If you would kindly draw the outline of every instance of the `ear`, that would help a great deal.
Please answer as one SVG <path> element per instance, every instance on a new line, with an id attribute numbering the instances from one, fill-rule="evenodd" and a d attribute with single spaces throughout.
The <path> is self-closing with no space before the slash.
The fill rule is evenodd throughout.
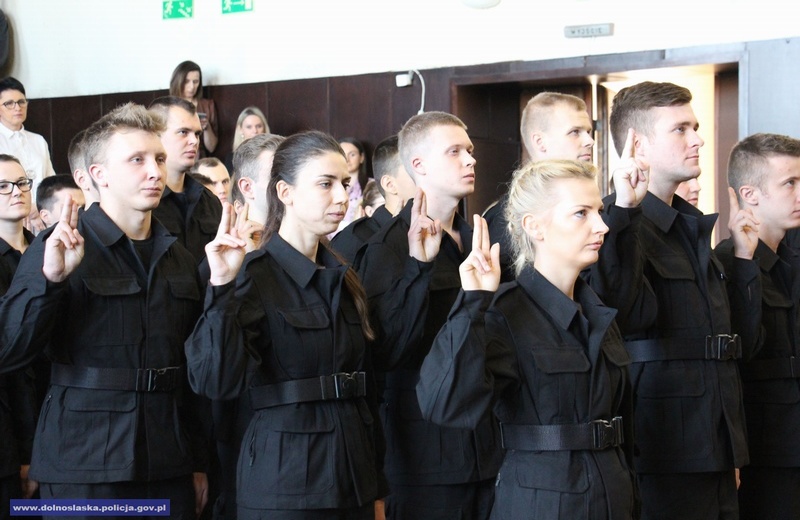
<path id="1" fill-rule="evenodd" d="M 649 140 L 647 136 L 638 132 L 634 131 L 634 159 L 636 163 L 641 169 L 649 171 L 649 159 L 647 153 L 649 146 Z"/>
<path id="2" fill-rule="evenodd" d="M 239 190 L 242 194 L 245 199 L 254 199 L 253 186 L 253 180 L 247 177 L 243 177 L 237 180 L 237 186 Z"/>
<path id="3" fill-rule="evenodd" d="M 526 213 L 521 220 L 522 227 L 526 234 L 534 241 L 540 241 L 544 239 L 541 220 L 532 214 Z"/>
<path id="4" fill-rule="evenodd" d="M 293 187 L 284 181 L 281 180 L 277 182 L 276 189 L 277 195 L 280 201 L 286 206 L 291 206 L 293 197 Z"/>
<path id="5" fill-rule="evenodd" d="M 543 135 L 535 131 L 532 135 L 532 142 L 536 150 L 541 153 L 546 153 L 546 146 L 545 141 Z"/>
<path id="6" fill-rule="evenodd" d="M 105 168 L 101 165 L 96 163 L 89 166 L 88 173 L 91 178 L 98 187 L 107 187 L 108 185 Z"/>
<path id="7" fill-rule="evenodd" d="M 43 209 L 39 211 L 39 215 L 42 220 L 46 223 L 51 221 L 50 218 L 51 217 L 50 213 L 47 209 Z"/>
<path id="8" fill-rule="evenodd" d="M 757 187 L 746 185 L 739 187 L 738 194 L 740 199 L 745 203 L 750 206 L 758 206 L 760 198 L 761 192 Z"/>
<path id="9" fill-rule="evenodd" d="M 395 182 L 395 178 L 388 174 L 382 176 L 380 180 L 380 184 L 384 192 L 394 195 L 398 195 L 398 190 Z"/>
<path id="10" fill-rule="evenodd" d="M 421 157 L 415 157 L 411 159 L 411 166 L 414 174 L 423 176 L 426 175 L 424 164 L 424 162 Z"/>

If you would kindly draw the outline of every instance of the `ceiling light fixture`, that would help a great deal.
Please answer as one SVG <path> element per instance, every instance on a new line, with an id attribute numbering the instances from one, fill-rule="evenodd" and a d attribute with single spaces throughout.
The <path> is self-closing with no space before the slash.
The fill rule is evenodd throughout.
<path id="1" fill-rule="evenodd" d="M 465 6 L 477 9 L 486 9 L 494 7 L 498 5 L 501 0 L 461 0 Z"/>

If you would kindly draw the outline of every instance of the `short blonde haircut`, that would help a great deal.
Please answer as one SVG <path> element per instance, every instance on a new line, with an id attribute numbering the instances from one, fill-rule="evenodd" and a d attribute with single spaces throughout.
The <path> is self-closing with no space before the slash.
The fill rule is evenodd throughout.
<path id="1" fill-rule="evenodd" d="M 556 182 L 563 179 L 582 179 L 596 181 L 597 171 L 594 165 L 586 161 L 563 160 L 546 160 L 527 164 L 514 172 L 505 209 L 511 248 L 511 255 L 514 259 L 515 274 L 519 276 L 526 264 L 534 264 L 535 254 L 533 243 L 523 228 L 522 221 L 526 214 L 540 215 L 551 209 L 557 202 L 553 196 L 553 187 Z"/>
<path id="2" fill-rule="evenodd" d="M 427 141 L 429 133 L 433 128 L 441 126 L 455 126 L 467 130 L 466 125 L 457 117 L 451 114 L 443 112 L 433 111 L 416 115 L 409 119 L 404 125 L 398 135 L 398 146 L 400 155 L 407 172 L 413 176 L 413 169 L 411 165 L 412 159 L 419 148 L 422 145 Z"/>

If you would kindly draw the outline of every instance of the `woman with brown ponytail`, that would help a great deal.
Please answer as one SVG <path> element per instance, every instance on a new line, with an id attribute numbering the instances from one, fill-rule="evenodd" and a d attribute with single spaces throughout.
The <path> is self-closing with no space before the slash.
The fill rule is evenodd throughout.
<path id="1" fill-rule="evenodd" d="M 205 310 L 186 346 L 190 383 L 196 392 L 214 399 L 229 399 L 248 391 L 254 414 L 242 442 L 237 473 L 239 519 L 373 519 L 375 501 L 387 492 L 375 448 L 376 400 L 368 342 L 374 335 L 368 320 L 365 296 L 357 275 L 328 248 L 325 236 L 335 230 L 345 214 L 348 204 L 347 185 L 349 178 L 345 156 L 337 141 L 322 132 L 307 132 L 288 137 L 276 150 L 268 192 L 268 216 L 261 247 L 245 256 L 245 243 L 231 207 L 226 204 L 218 235 L 206 248 L 211 275 Z"/>

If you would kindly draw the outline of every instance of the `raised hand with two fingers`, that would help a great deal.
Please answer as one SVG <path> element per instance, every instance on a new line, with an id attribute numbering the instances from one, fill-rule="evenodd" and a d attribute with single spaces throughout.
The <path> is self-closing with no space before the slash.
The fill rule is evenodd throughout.
<path id="1" fill-rule="evenodd" d="M 48 281 L 56 283 L 64 281 L 80 264 L 84 255 L 84 240 L 77 229 L 79 205 L 73 201 L 69 194 L 63 204 L 59 219 L 45 243 L 45 247 L 42 271 Z"/>
<path id="2" fill-rule="evenodd" d="M 486 220 L 475 213 L 473 220 L 474 226 L 472 244 L 472 251 L 460 266 L 459 271 L 462 287 L 466 291 L 481 290 L 495 292 L 499 286 L 501 273 L 500 260 L 500 243 L 492 245 Z"/>
<path id="3" fill-rule="evenodd" d="M 427 204 L 425 195 L 421 188 L 418 187 L 412 207 L 410 228 L 408 232 L 409 255 L 422 262 L 430 262 L 434 260 L 438 253 L 441 245 L 442 235 L 441 221 L 431 219 L 427 214 Z"/>
<path id="4" fill-rule="evenodd" d="M 247 241 L 242 237 L 247 236 L 248 222 L 246 213 L 238 218 L 231 204 L 224 202 L 221 220 L 216 237 L 205 246 L 205 250 L 210 272 L 209 284 L 216 286 L 227 284 L 235 279 L 246 255 Z"/>

